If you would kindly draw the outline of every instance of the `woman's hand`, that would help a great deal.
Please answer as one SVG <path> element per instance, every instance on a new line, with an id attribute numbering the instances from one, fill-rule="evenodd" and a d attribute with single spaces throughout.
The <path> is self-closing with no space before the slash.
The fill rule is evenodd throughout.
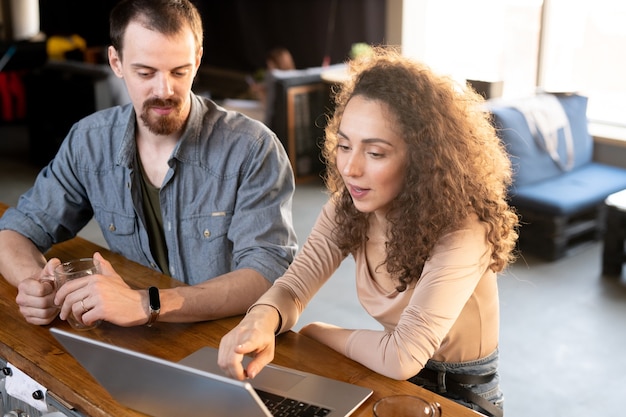
<path id="1" fill-rule="evenodd" d="M 251 309 L 238 325 L 223 337 L 219 345 L 218 364 L 227 375 L 238 380 L 253 378 L 274 358 L 275 340 L 275 333 L 280 321 L 279 313 L 273 306 L 259 305 Z M 243 367 L 243 357 L 249 354 L 255 357 L 249 364 L 245 370 Z"/>

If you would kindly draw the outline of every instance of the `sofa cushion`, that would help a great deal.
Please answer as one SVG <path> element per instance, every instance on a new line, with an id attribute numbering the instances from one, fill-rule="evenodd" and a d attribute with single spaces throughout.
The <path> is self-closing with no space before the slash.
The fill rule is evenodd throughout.
<path id="1" fill-rule="evenodd" d="M 511 191 L 511 202 L 513 206 L 522 207 L 556 215 L 570 215 L 592 207 L 604 201 L 606 196 L 626 188 L 626 169 L 592 162 L 573 171 L 567 172 L 553 178 L 532 184 L 523 186 L 515 185 Z"/>
<path id="2" fill-rule="evenodd" d="M 516 100 L 496 100 L 488 103 L 488 109 L 492 114 L 494 124 L 510 155 L 513 167 L 515 185 L 519 187 L 558 177 L 564 173 L 563 169 L 556 164 L 548 152 L 540 144 L 543 138 L 534 138 L 522 112 L 516 109 Z M 587 98 L 576 94 L 560 94 L 555 95 L 562 106 L 569 121 L 572 134 L 574 157 L 572 170 L 591 162 L 593 154 L 593 141 L 588 131 L 586 114 L 587 104 Z M 567 161 L 567 153 L 564 128 L 558 131 L 558 153 L 562 161 Z M 522 100 L 532 100 L 532 98 L 525 98 Z"/>

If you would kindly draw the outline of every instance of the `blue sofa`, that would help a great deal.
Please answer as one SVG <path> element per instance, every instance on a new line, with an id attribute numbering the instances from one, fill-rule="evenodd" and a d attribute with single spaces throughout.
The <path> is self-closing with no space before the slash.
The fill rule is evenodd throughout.
<path id="1" fill-rule="evenodd" d="M 608 195 L 626 188 L 626 169 L 593 161 L 593 140 L 587 129 L 587 97 L 575 94 L 555 94 L 569 125 L 554 131 L 553 135 L 543 133 L 528 115 L 529 105 L 545 103 L 544 96 L 514 100 L 497 100 L 488 102 L 487 106 L 492 115 L 493 122 L 510 155 L 514 172 L 514 181 L 509 194 L 511 203 L 521 216 L 519 247 L 522 253 L 530 253 L 546 260 L 556 260 L 573 253 L 589 242 L 599 240 L 604 234 L 605 199 Z M 547 136 L 557 139 L 546 143 Z M 550 142 L 554 151 L 550 153 Z"/>

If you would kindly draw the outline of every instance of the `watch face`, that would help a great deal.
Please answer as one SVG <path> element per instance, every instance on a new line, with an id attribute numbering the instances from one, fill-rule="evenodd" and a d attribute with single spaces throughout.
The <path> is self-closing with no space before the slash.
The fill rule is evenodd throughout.
<path id="1" fill-rule="evenodd" d="M 154 287 L 150 287 L 148 291 L 149 291 L 149 297 L 150 309 L 153 310 L 160 310 L 160 301 L 159 292 L 158 288 Z"/>

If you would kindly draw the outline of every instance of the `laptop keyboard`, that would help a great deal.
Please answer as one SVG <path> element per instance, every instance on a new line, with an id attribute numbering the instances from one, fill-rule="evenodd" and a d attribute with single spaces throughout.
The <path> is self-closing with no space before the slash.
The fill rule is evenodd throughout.
<path id="1" fill-rule="evenodd" d="M 331 410 L 313 405 L 271 393 L 256 389 L 254 389 L 274 417 L 323 417 L 328 415 Z"/>

